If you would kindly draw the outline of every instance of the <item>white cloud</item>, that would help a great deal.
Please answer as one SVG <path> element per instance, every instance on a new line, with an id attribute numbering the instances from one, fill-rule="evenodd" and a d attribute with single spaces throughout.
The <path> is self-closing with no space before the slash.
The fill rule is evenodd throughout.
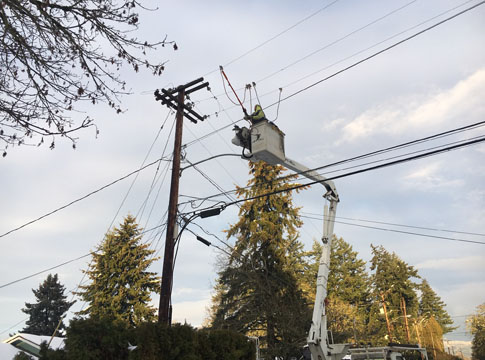
<path id="1" fill-rule="evenodd" d="M 397 99 L 392 103 L 383 104 L 370 109 L 358 116 L 344 127 L 342 141 L 350 141 L 376 134 L 397 134 L 409 129 L 422 129 L 434 127 L 440 123 L 446 123 L 459 118 L 477 118 L 485 114 L 485 106 L 483 100 L 485 93 L 485 69 L 480 69 L 467 78 L 459 82 L 452 88 L 433 94 L 423 95 L 419 97 Z"/>
<path id="2" fill-rule="evenodd" d="M 453 258 L 437 259 L 432 259 L 424 261 L 415 265 L 419 269 L 449 270 L 460 271 L 485 271 L 485 256 L 480 256 L 470 256 Z"/>
<path id="3" fill-rule="evenodd" d="M 440 171 L 444 168 L 441 162 L 433 162 L 421 167 L 404 177 L 403 180 L 405 186 L 410 187 L 414 189 L 429 190 L 437 190 L 438 188 L 449 187 L 457 187 L 463 184 L 463 180 L 454 180 L 440 175 Z"/>
<path id="4" fill-rule="evenodd" d="M 186 322 L 195 327 L 200 327 L 207 315 L 207 309 L 210 304 L 210 297 L 198 300 L 174 303 L 173 308 L 173 312 L 172 321 L 182 323 Z"/>
<path id="5" fill-rule="evenodd" d="M 470 282 L 459 284 L 455 286 L 452 286 L 446 289 L 437 289 L 442 299 L 445 299 L 450 314 L 461 315 L 468 314 L 478 305 L 482 303 L 485 296 L 485 281 L 477 282 Z"/>

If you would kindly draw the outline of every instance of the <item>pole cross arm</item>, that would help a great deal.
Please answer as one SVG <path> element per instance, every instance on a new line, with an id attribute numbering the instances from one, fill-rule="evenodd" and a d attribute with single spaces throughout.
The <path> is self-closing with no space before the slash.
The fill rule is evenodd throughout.
<path id="1" fill-rule="evenodd" d="M 156 101 L 161 101 L 163 105 L 166 105 L 171 108 L 175 110 L 179 110 L 179 105 L 181 105 L 183 112 L 184 117 L 197 124 L 197 120 L 201 121 L 205 120 L 206 116 L 202 116 L 193 110 L 190 106 L 185 103 L 180 104 L 176 96 L 176 93 L 184 92 L 185 95 L 187 95 L 201 89 L 209 86 L 208 82 L 203 83 L 190 89 L 188 88 L 203 81 L 203 78 L 199 78 L 184 85 L 178 86 L 177 88 L 167 89 L 161 89 L 161 94 L 158 88 L 154 93 Z"/>

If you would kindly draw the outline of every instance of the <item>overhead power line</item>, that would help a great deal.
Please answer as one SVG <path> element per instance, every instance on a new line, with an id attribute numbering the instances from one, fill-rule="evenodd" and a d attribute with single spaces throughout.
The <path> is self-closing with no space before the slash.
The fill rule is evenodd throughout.
<path id="1" fill-rule="evenodd" d="M 231 60 L 222 66 L 226 67 L 232 64 L 253 52 L 267 44 L 272 41 L 278 38 L 289 31 L 306 21 L 338 2 L 340 0 L 335 0 L 330 3 L 324 6 L 311 14 L 300 20 L 294 24 L 268 39 L 264 41 L 258 45 L 245 52 L 239 56 Z M 220 70 L 217 68 L 202 76 L 204 77 Z"/>
<path id="2" fill-rule="evenodd" d="M 321 166 L 310 169 L 306 171 L 302 171 L 283 176 L 277 179 L 278 181 L 293 177 L 296 175 L 305 175 L 306 173 L 316 171 L 351 162 L 379 155 L 393 151 L 410 147 L 411 146 L 427 142 L 433 140 L 438 139 L 460 133 L 465 131 L 469 131 L 480 127 L 485 126 L 485 121 L 474 123 L 435 134 L 417 139 L 370 152 Z M 204 201 L 223 195 L 235 193 L 237 190 L 231 190 L 227 192 L 211 195 L 204 198 L 198 199 Z M 252 186 L 246 186 L 241 189 L 248 189 Z M 358 166 L 369 165 L 369 164 L 358 165 Z M 411 155 L 410 153 L 401 156 Z M 391 159 L 384 159 L 378 162 Z M 443 146 L 452 145 L 453 144 L 447 144 Z M 432 149 L 426 149 L 427 151 Z M 348 168 L 342 170 L 348 170 Z"/>
<path id="3" fill-rule="evenodd" d="M 43 215 L 24 224 L 6 232 L 0 235 L 0 238 L 4 237 L 12 233 L 32 224 L 41 220 L 62 210 L 95 194 L 117 183 L 154 165 L 162 161 L 170 161 L 162 158 L 160 158 L 146 165 L 142 166 L 142 167 L 103 186 L 85 195 L 70 202 Z"/>
<path id="4" fill-rule="evenodd" d="M 339 43 L 357 33 L 377 23 L 398 12 L 408 7 L 418 0 L 413 0 L 399 7 L 394 9 L 387 13 L 348 33 L 333 41 L 325 45 L 294 61 L 266 76 L 256 81 L 257 85 L 258 84 L 295 65 Z M 236 90 L 238 91 L 246 89 L 243 87 Z M 205 101 L 213 98 L 207 98 L 200 101 Z M 222 93 L 216 96 L 224 95 Z"/>
<path id="5" fill-rule="evenodd" d="M 44 270 L 39 271 L 35 273 L 16 280 L 10 282 L 2 285 L 0 285 L 0 289 L 19 282 L 36 276 L 41 274 L 66 265 L 84 258 L 91 255 L 91 253 L 88 253 L 76 258 L 62 263 Z"/>
<path id="6" fill-rule="evenodd" d="M 453 233 L 457 234 L 461 234 L 475 236 L 485 236 L 485 234 L 479 233 L 461 231 L 435 228 L 419 226 L 402 224 L 372 220 L 364 219 L 349 218 L 347 217 L 335 216 L 336 219 L 342 219 L 346 220 L 362 222 L 393 226 L 408 228 L 424 230 Z M 320 214 L 311 213 L 305 212 L 301 213 L 313 216 L 318 216 L 318 221 L 325 217 Z M 312 217 L 307 216 L 308 218 Z"/>
<path id="7" fill-rule="evenodd" d="M 315 82 L 265 107 L 268 108 L 277 105 L 281 102 L 289 99 L 321 83 L 329 80 L 334 77 L 359 65 L 412 39 L 439 26 L 482 5 L 485 3 L 485 0 L 478 3 L 467 8 L 444 19 L 422 30 L 417 32 L 410 36 L 391 45 L 368 56 L 342 69 L 335 72 L 330 75 Z M 245 119 L 241 118 L 229 124 L 208 133 L 198 138 L 183 145 L 183 147 L 188 147 L 199 141 L 211 136 L 236 124 Z M 359 52 L 351 56 L 352 57 L 363 51 L 359 51 Z M 377 44 L 367 48 L 368 49 L 376 46 Z M 449 12 L 451 10 L 447 10 L 445 13 Z M 428 20 L 420 24 L 430 21 Z M 333 65 L 342 62 L 340 61 Z M 462 4 L 457 7 L 463 6 Z M 396 37 L 395 35 L 390 38 Z M 445 14 L 443 13 L 437 16 Z M 456 7 L 452 9 L 458 8 Z"/>
<path id="8" fill-rule="evenodd" d="M 451 241 L 471 243 L 485 245 L 485 242 L 481 241 L 471 240 L 455 238 L 433 235 L 401 230 L 385 228 L 374 226 L 358 224 L 339 221 L 335 220 L 335 223 L 346 225 L 370 229 L 382 231 L 392 232 L 411 235 L 430 238 L 447 240 Z M 322 220 L 323 216 L 318 218 L 301 215 L 302 217 L 307 218 Z"/>
<path id="9" fill-rule="evenodd" d="M 409 157 L 362 169 L 327 178 L 326 181 L 332 181 L 337 179 L 359 174 L 379 169 L 396 165 L 403 163 L 412 161 L 450 151 L 484 142 L 485 141 L 485 137 L 440 149 Z M 220 209 L 224 209 L 229 206 L 239 203 L 273 195 L 280 193 L 299 189 L 319 183 L 319 181 L 314 181 L 303 184 L 295 185 L 288 188 L 270 192 L 247 198 L 238 200 L 222 205 Z M 202 210 L 214 208 L 214 206 Z M 193 211 L 187 214 L 195 213 Z"/>
<path id="10" fill-rule="evenodd" d="M 336 72 L 301 89 L 281 99 L 281 101 L 287 100 L 317 85 L 334 77 L 359 65 L 373 58 L 398 46 L 404 43 L 449 21 L 474 9 L 484 4 L 485 4 L 485 0 L 478 3 L 467 8 L 444 19 L 395 43 L 364 58 Z M 266 107 L 267 108 L 279 104 L 276 102 Z"/>
<path id="11" fill-rule="evenodd" d="M 41 270 L 37 272 L 9 282 L 2 285 L 0 285 L 0 289 L 4 288 L 17 283 L 31 278 L 41 274 L 52 270 L 69 264 L 87 257 L 98 252 L 99 252 L 100 249 L 96 250 L 88 253 L 72 259 L 46 269 Z M 167 224 L 165 223 L 158 225 L 149 229 L 141 231 L 140 234 L 141 235 L 152 231 L 165 226 Z"/>

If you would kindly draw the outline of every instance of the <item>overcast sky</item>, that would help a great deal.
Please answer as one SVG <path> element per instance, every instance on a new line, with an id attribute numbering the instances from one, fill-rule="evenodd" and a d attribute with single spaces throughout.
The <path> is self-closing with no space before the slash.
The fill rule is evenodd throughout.
<path id="1" fill-rule="evenodd" d="M 142 15 L 139 37 L 154 41 L 165 36 L 177 42 L 178 52 L 166 46 L 149 55 L 158 61 L 168 61 L 162 77 L 122 70 L 132 93 L 121 100 L 126 112 L 118 116 L 103 105 L 83 109 L 96 120 L 100 133 L 96 139 L 93 128 L 80 133 L 76 151 L 69 142 L 58 142 L 56 149 L 26 147 L 9 149 L 8 156 L 0 160 L 0 230 L 2 234 L 108 184 L 145 164 L 172 153 L 173 139 L 169 133 L 175 116 L 153 98 L 154 89 L 180 85 L 202 76 L 210 83 L 212 94 L 203 89 L 192 96 L 197 112 L 211 116 L 206 121 L 195 124 L 185 121 L 183 138 L 186 160 L 193 162 L 224 153 L 239 153 L 241 149 L 231 145 L 231 126 L 199 141 L 191 141 L 242 118 L 242 111 L 226 97 L 218 68 L 221 64 L 237 90 L 254 81 L 268 119 L 276 119 L 279 87 L 284 98 L 458 12 L 479 3 L 475 1 L 438 0 L 392 1 L 206 1 L 163 2 L 158 10 Z M 371 59 L 281 102 L 276 123 L 286 135 L 286 156 L 312 168 L 485 120 L 485 6 L 480 6 Z M 370 244 L 381 245 L 417 268 L 447 305 L 447 310 L 459 326 L 485 299 L 485 245 L 386 231 L 397 230 L 463 240 L 485 241 L 485 146 L 481 144 L 403 164 L 335 180 L 341 198 L 334 232 L 348 241 L 365 261 L 371 260 Z M 0 286 L 86 254 L 98 245 L 113 222 L 118 225 L 128 213 L 135 215 L 146 230 L 163 223 L 168 204 L 169 166 L 163 161 L 157 171 L 156 165 L 118 183 L 40 221 L 1 238 Z M 200 325 L 205 316 L 216 274 L 218 250 L 198 243 L 190 232 L 184 232 L 178 253 L 173 290 L 174 320 Z M 0 289 L 0 330 L 3 338 L 23 327 L 21 307 L 34 300 L 32 292 L 48 274 L 44 273 Z M 301 230 L 301 240 L 307 248 L 322 235 L 323 187 L 315 185 L 293 197 L 296 205 L 301 206 L 305 224 Z M 248 179 L 247 162 L 236 157 L 222 157 L 200 165 L 199 169 L 224 190 L 234 189 L 235 185 L 245 185 Z M 344 168 L 484 135 L 483 126 L 456 135 L 326 170 L 325 177 L 345 173 Z M 203 197 L 221 192 L 193 168 L 182 172 L 179 203 L 188 201 L 186 196 Z M 222 238 L 224 229 L 237 221 L 237 207 L 231 205 L 219 217 L 195 220 L 202 228 Z M 89 260 L 89 256 L 54 270 L 69 291 L 77 287 Z M 153 230 L 144 237 L 163 255 L 164 234 Z M 463 326 L 446 337 L 456 340 L 470 340 Z M 440 231 L 398 227 L 391 224 L 432 228 Z M 203 236 L 224 249 L 224 245 L 209 234 Z M 190 203 L 180 206 L 180 212 L 192 211 Z M 188 228 L 201 235 L 203 231 L 194 224 Z M 84 305 L 79 300 L 71 309 L 76 312 Z M 153 269 L 161 272 L 161 259 L 154 264 Z M 210 207 L 211 201 L 192 206 Z M 248 93 L 245 106 L 251 107 Z M 219 196 L 216 201 L 230 201 Z"/>

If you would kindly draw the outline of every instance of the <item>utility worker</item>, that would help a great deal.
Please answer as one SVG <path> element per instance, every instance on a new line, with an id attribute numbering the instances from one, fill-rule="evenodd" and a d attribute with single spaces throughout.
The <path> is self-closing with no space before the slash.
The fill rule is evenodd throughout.
<path id="1" fill-rule="evenodd" d="M 255 124 L 264 120 L 267 120 L 263 111 L 260 105 L 258 104 L 256 104 L 254 108 L 254 112 L 250 115 L 245 116 L 246 121 L 247 120 L 251 120 L 252 123 Z"/>

